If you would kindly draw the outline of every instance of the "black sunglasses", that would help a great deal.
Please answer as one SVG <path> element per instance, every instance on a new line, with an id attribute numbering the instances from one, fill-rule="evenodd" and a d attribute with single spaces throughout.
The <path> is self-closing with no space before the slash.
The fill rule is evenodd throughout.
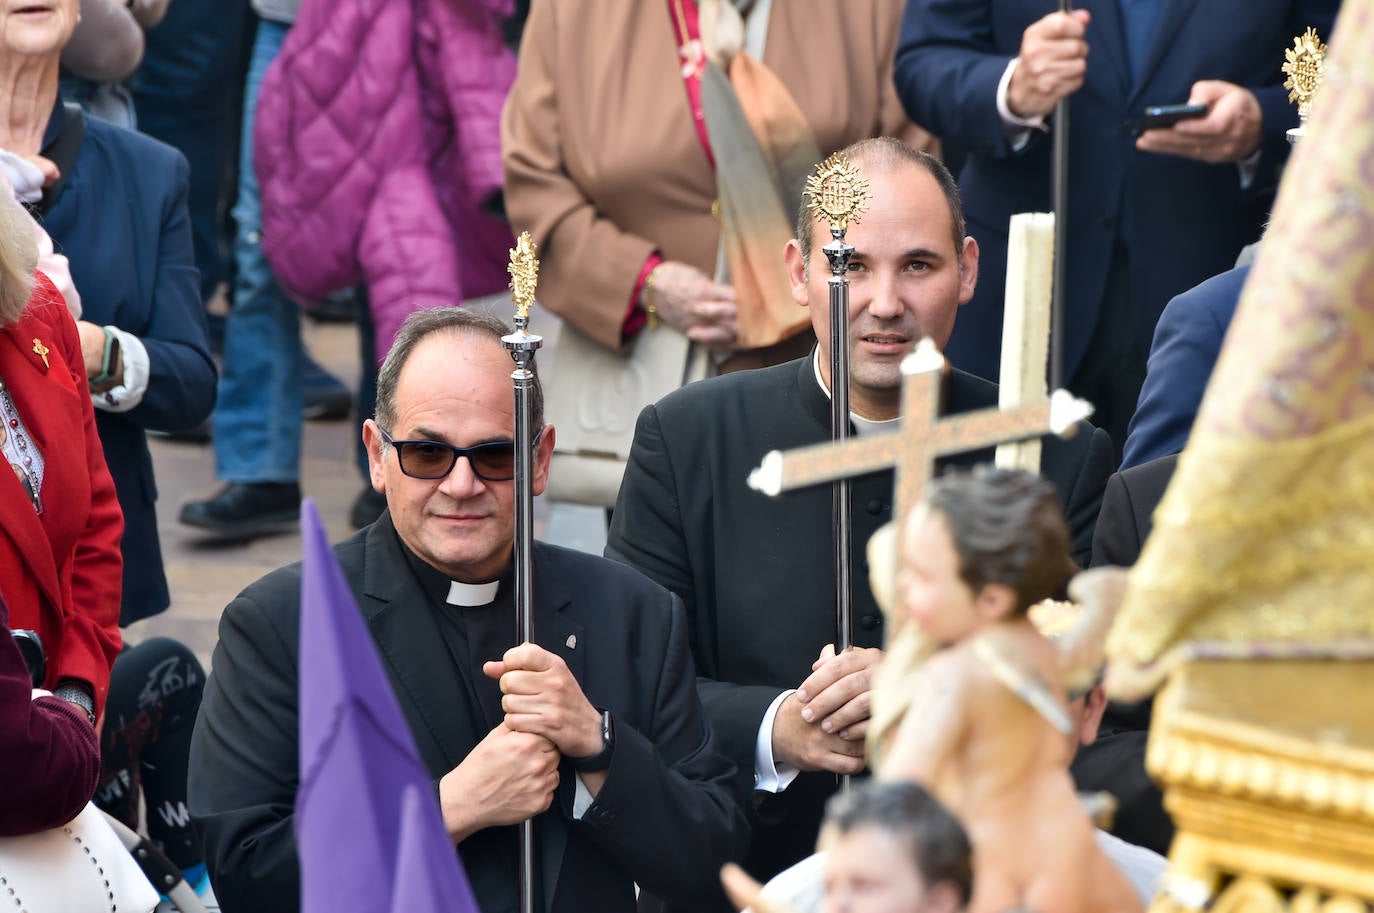
<path id="1" fill-rule="evenodd" d="M 400 469 L 405 475 L 421 480 L 435 480 L 444 478 L 451 472 L 460 457 L 466 457 L 473 472 L 477 477 L 487 481 L 509 481 L 515 476 L 515 446 L 513 441 L 500 441 L 483 443 L 464 448 L 429 440 L 394 440 L 386 430 L 378 426 L 383 439 L 396 449 Z M 542 429 L 534 437 L 534 444 L 539 440 Z"/>

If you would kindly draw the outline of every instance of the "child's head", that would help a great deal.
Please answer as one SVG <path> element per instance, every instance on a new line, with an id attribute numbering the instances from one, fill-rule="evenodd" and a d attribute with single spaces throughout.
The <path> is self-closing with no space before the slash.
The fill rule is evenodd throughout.
<path id="1" fill-rule="evenodd" d="M 826 852 L 824 913 L 956 913 L 966 906 L 972 889 L 971 847 L 960 822 L 922 788 L 915 783 L 866 781 L 830 799 L 821 836 L 822 847 Z"/>
<path id="2" fill-rule="evenodd" d="M 1068 530 L 1052 486 L 1030 472 L 980 466 L 967 473 L 950 472 L 928 484 L 925 501 L 908 517 L 904 534 L 900 590 L 911 618 L 939 642 L 954 642 L 976 631 L 982 624 L 1025 613 L 1033 604 L 1059 593 L 1076 569 L 1070 557 Z"/>

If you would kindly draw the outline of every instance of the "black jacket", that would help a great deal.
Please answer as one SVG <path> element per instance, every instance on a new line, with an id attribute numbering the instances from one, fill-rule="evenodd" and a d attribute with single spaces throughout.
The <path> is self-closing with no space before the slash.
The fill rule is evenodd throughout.
<path id="1" fill-rule="evenodd" d="M 690 909 L 720 900 L 717 875 L 721 863 L 742 851 L 748 830 L 727 789 L 734 770 L 717 749 L 697 699 L 685 620 L 679 599 L 635 572 L 599 558 L 536 542 L 533 577 L 535 642 L 564 658 L 593 705 L 613 711 L 615 750 L 606 783 L 580 821 L 569 821 L 576 778 L 565 760 L 556 804 L 537 818 L 543 896 L 553 911 L 634 911 L 633 882 Z M 300 565 L 276 571 L 246 589 L 226 610 L 192 744 L 189 804 L 219 901 L 226 913 L 266 913 L 299 910 L 299 866 L 291 820 L 298 777 L 297 672 L 300 614 Z M 336 553 L 374 639 L 424 764 L 437 783 L 487 734 L 460 697 L 465 686 L 442 637 L 423 584 L 411 567 L 387 513 L 377 523 L 336 547 Z M 510 893 L 506 874 L 474 871 L 468 873 L 484 913 L 505 909 L 490 896 Z"/>
<path id="2" fill-rule="evenodd" d="M 755 812 L 753 845 L 745 865 L 758 877 L 766 877 L 813 851 L 824 800 L 835 790 L 834 776 L 804 773 L 783 794 L 751 800 L 756 735 L 766 710 L 780 692 L 800 685 L 823 646 L 835 640 L 835 623 L 830 485 L 823 485 L 771 499 L 747 487 L 747 475 L 770 449 L 787 450 L 829 439 L 829 399 L 816 381 L 811 355 L 773 368 L 736 373 L 685 387 L 642 411 L 610 530 L 606 555 L 633 566 L 681 596 L 686 606 L 702 701 L 711 725 L 740 772 L 736 792 Z M 1086 562 L 1105 483 L 1112 469 L 1112 449 L 1106 434 L 1084 424 L 1071 439 L 1046 438 L 1042 470 L 1065 504 L 1077 561 Z M 892 474 L 889 470 L 853 480 L 853 643 L 863 647 L 882 645 L 882 616 L 867 585 L 866 543 L 873 532 L 891 518 Z M 996 406 L 997 386 L 955 370 L 946 381 L 946 414 Z M 991 449 L 945 461 L 957 465 L 991 460 Z"/>

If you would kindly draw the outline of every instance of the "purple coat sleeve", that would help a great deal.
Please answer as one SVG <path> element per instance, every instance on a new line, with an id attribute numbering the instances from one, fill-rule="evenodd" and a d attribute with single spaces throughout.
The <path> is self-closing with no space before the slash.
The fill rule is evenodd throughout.
<path id="1" fill-rule="evenodd" d="M 93 728 L 77 708 L 53 696 L 31 699 L 31 685 L 27 667 L 8 626 L 8 611 L 0 600 L 0 782 L 5 785 L 5 800 L 0 803 L 0 836 L 18 836 L 56 827 L 74 818 L 94 795 L 100 770 L 99 745 Z"/>

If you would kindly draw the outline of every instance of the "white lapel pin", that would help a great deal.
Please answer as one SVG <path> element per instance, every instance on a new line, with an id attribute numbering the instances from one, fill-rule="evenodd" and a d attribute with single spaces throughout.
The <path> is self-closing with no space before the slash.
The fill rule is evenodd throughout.
<path id="1" fill-rule="evenodd" d="M 566 645 L 568 649 L 575 649 L 577 644 L 577 639 L 575 634 L 570 634 L 566 641 Z"/>

